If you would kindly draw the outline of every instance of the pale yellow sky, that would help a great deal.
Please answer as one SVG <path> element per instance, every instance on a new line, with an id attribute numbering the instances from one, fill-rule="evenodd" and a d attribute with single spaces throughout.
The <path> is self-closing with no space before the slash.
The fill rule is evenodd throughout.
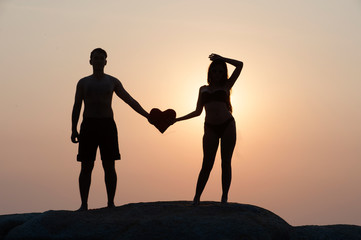
<path id="1" fill-rule="evenodd" d="M 0 129 L 0 144 L 2 156 L 0 163 L 0 214 L 45 211 L 51 209 L 77 209 L 80 204 L 77 181 L 80 165 L 76 162 L 77 146 L 70 142 L 70 118 L 76 83 L 82 77 L 91 73 L 89 54 L 92 49 L 102 46 L 109 54 L 106 72 L 118 78 L 129 92 L 149 112 L 154 106 L 161 109 L 174 108 L 180 116 L 194 110 L 199 87 L 205 84 L 209 62 L 208 55 L 213 52 L 243 61 L 244 69 L 232 92 L 234 114 L 237 124 L 237 144 L 233 159 L 233 177 L 229 201 L 251 204 L 271 210 L 293 225 L 342 223 L 361 225 L 361 191 L 358 186 L 361 181 L 361 100 L 360 95 L 361 63 L 361 4 L 359 0 L 337 1 L 265 1 L 144 1 L 80 1 L 2 0 L 0 4 L 0 69 L 3 77 L 0 83 L 0 107 L 2 114 Z M 115 96 L 112 104 L 118 129 L 122 160 L 117 162 L 118 182 L 116 201 L 118 205 L 133 202 L 192 199 L 202 158 L 202 139 L 204 115 L 172 126 L 163 135 Z M 107 203 L 102 169 L 98 158 L 88 201 L 91 208 L 103 207 Z M 221 196 L 220 159 L 217 155 L 216 163 L 201 200 L 219 201 Z"/>

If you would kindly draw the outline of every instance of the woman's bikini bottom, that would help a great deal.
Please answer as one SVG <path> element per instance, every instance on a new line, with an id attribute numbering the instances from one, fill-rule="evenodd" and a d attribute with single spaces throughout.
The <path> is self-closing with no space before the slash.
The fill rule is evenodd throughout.
<path id="1" fill-rule="evenodd" d="M 226 129 L 230 123 L 234 122 L 234 118 L 232 117 L 230 118 L 224 122 L 220 124 L 212 124 L 205 122 L 205 124 L 204 126 L 206 131 L 206 128 L 210 129 L 212 131 L 216 134 L 218 138 L 221 138 L 223 135 Z"/>

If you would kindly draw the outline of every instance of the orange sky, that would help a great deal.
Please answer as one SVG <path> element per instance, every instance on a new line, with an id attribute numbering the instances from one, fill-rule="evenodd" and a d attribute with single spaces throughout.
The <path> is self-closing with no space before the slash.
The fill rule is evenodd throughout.
<path id="1" fill-rule="evenodd" d="M 91 73 L 89 54 L 92 49 L 102 46 L 109 54 L 106 72 L 118 78 L 131 95 L 148 111 L 155 107 L 162 109 L 173 108 L 181 115 L 194 111 L 199 87 L 205 84 L 209 62 L 208 55 L 213 52 L 243 61 L 244 69 L 232 92 L 234 114 L 237 124 L 237 144 L 233 159 L 233 177 L 229 201 L 251 204 L 271 210 L 293 225 L 342 223 L 361 225 L 361 191 L 358 186 L 361 181 L 361 100 L 360 95 L 361 63 L 361 3 L 357 1 L 302 1 L 297 3 L 288 1 L 202 1 L 105 1 L 41 1 L 12 0 L 0 2 L 0 32 L 2 40 L 0 47 L 0 67 L 2 75 L 0 92 L 1 116 L 0 214 L 45 211 L 51 209 L 77 209 L 80 204 L 77 181 L 80 166 L 76 161 L 77 145 L 70 143 L 71 113 L 76 83 L 82 77 Z M 116 201 L 118 205 L 134 202 L 173 200 L 191 200 L 202 159 L 202 140 L 204 115 L 172 126 L 162 135 L 143 118 L 114 96 L 113 107 L 118 128 L 122 160 L 117 162 L 118 182 Z M 107 201 L 101 166 L 97 160 L 89 200 L 90 208 L 104 207 Z M 201 200 L 219 201 L 221 193 L 220 159 L 217 155 L 216 163 Z"/>

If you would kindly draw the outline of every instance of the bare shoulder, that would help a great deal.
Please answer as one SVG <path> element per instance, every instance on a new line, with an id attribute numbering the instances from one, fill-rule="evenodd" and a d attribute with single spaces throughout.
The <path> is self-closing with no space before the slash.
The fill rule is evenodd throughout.
<path id="1" fill-rule="evenodd" d="M 90 76 L 87 76 L 82 78 L 78 81 L 77 86 L 78 87 L 83 87 L 84 86 L 89 82 Z"/>
<path id="2" fill-rule="evenodd" d="M 121 86 L 122 85 L 119 79 L 113 76 L 106 74 L 107 78 L 116 86 Z"/>
<path id="3" fill-rule="evenodd" d="M 89 76 L 86 76 L 80 79 L 79 82 L 81 81 L 84 82 L 89 81 L 92 77 L 92 75 L 87 75 Z"/>
<path id="4" fill-rule="evenodd" d="M 200 90 L 200 94 L 201 93 L 208 90 L 208 86 L 207 85 L 203 85 L 202 87 L 201 85 L 199 92 Z"/>

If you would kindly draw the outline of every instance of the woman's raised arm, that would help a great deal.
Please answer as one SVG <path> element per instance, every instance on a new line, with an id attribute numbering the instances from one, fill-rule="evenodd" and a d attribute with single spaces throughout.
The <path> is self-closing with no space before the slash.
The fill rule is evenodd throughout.
<path id="1" fill-rule="evenodd" d="M 232 76 L 228 79 L 227 86 L 229 89 L 233 87 L 234 84 L 238 78 L 242 70 L 243 66 L 243 62 L 233 59 L 223 57 L 217 54 L 212 53 L 209 57 L 212 61 L 219 59 L 224 61 L 225 62 L 234 66 L 235 66 L 235 69 L 231 75 Z"/>

